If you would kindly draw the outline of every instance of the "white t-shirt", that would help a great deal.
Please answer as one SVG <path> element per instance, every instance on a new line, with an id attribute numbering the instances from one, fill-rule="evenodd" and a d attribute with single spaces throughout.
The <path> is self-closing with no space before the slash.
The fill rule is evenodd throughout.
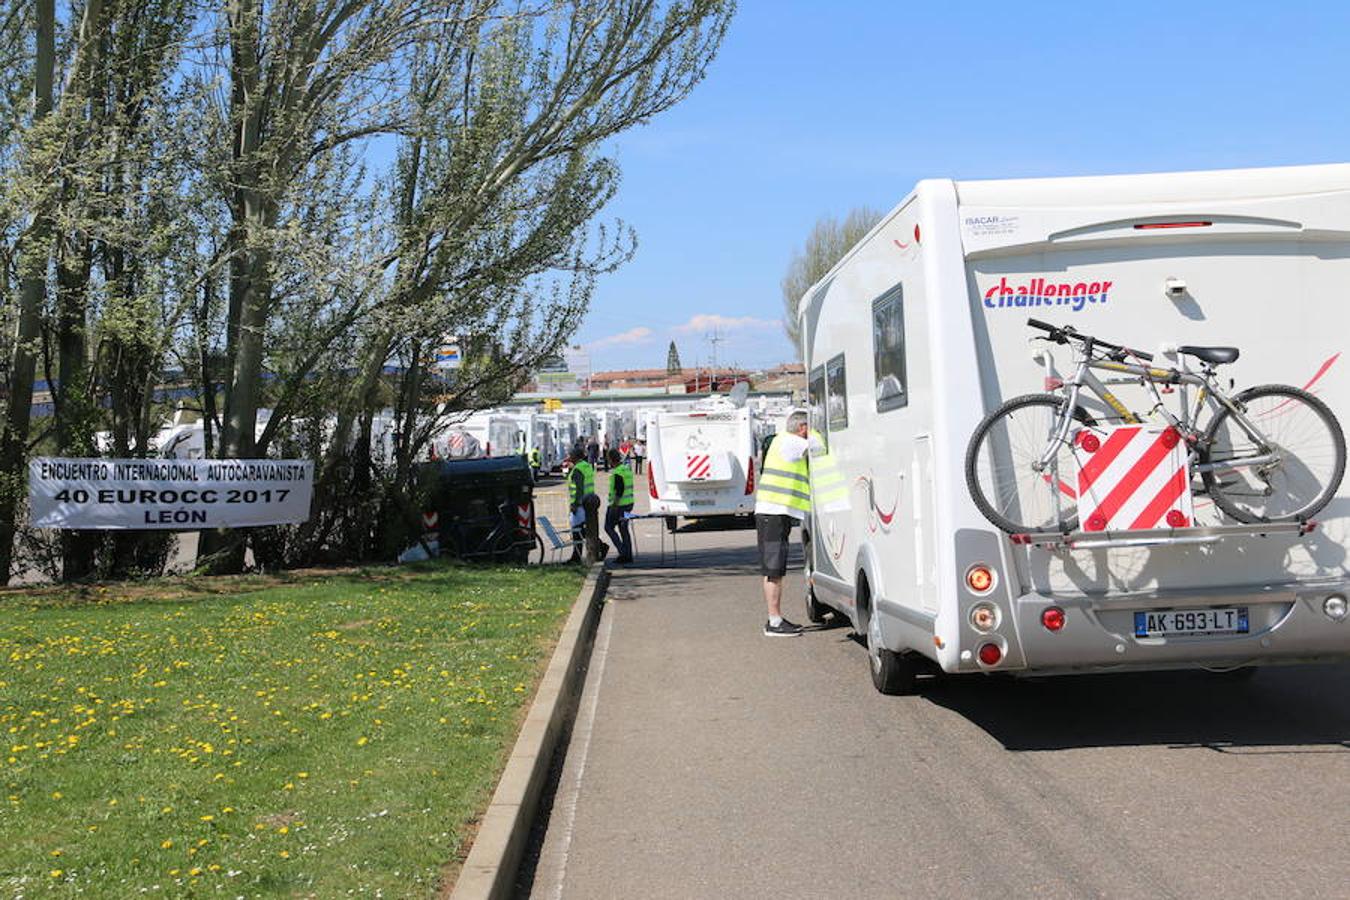
<path id="1" fill-rule="evenodd" d="M 787 432 L 780 432 L 773 439 L 772 447 L 777 447 L 777 453 L 789 462 L 795 462 L 807 453 L 820 451 L 824 447 L 815 435 L 806 438 Z M 804 521 L 806 516 L 804 511 L 784 504 L 760 498 L 757 490 L 755 514 L 774 515 L 788 515 L 799 521 Z"/>

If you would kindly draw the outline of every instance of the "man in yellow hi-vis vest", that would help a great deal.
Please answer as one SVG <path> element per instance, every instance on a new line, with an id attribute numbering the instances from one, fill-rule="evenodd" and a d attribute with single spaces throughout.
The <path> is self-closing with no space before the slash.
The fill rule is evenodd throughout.
<path id="1" fill-rule="evenodd" d="M 756 491 L 755 515 L 762 573 L 764 577 L 763 589 L 768 615 L 763 631 L 766 636 L 800 636 L 803 628 L 781 617 L 782 584 L 786 571 L 790 531 L 793 523 L 803 523 L 811 508 L 811 500 L 807 453 L 822 449 L 820 440 L 809 432 L 808 417 L 805 412 L 795 411 L 788 416 L 785 431 L 775 435 L 766 452 Z"/>

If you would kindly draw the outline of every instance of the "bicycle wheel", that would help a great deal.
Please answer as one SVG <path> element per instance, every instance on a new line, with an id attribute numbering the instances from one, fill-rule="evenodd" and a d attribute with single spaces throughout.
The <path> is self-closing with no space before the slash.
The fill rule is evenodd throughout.
<path id="1" fill-rule="evenodd" d="M 988 520 L 1005 532 L 1019 533 L 1055 530 L 1067 532 L 1077 527 L 1077 502 L 1075 470 L 1070 445 L 1064 441 L 1042 472 L 1032 468 L 1056 433 L 1067 398 L 1047 394 L 1023 395 L 1007 401 L 983 419 L 971 437 L 965 460 L 966 483 L 976 505 Z M 1074 419 L 1085 426 L 1092 422 L 1081 407 L 1074 410 Z"/>
<path id="2" fill-rule="evenodd" d="M 1202 471 L 1202 480 L 1215 505 L 1231 518 L 1247 523 L 1307 520 L 1333 498 L 1344 475 L 1346 450 L 1344 434 L 1332 411 L 1321 400 L 1301 389 L 1284 385 L 1263 385 L 1245 390 L 1232 399 L 1241 405 L 1249 422 L 1261 433 L 1253 435 L 1225 408 L 1220 410 L 1207 428 L 1199 455 L 1202 464 L 1215 464 L 1273 453 L 1275 461 L 1265 465 Z"/>

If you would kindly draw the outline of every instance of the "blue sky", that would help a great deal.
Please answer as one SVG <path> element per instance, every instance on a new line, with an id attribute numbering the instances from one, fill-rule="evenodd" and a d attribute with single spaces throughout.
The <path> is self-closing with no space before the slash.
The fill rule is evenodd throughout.
<path id="1" fill-rule="evenodd" d="M 668 341 L 675 338 L 686 366 L 710 360 L 709 330 L 721 324 L 720 360 L 757 368 L 793 357 L 781 329 L 780 280 L 792 253 L 819 217 L 866 205 L 889 210 L 921 177 L 985 178 L 1118 173 L 1350 161 L 1350 5 L 1327 3 L 1023 3 L 742 0 L 740 12 L 707 78 L 681 106 L 617 140 L 611 149 L 624 173 L 623 186 L 605 214 L 635 226 L 641 243 L 635 260 L 601 282 L 577 342 L 588 346 L 592 369 L 664 367 Z"/>

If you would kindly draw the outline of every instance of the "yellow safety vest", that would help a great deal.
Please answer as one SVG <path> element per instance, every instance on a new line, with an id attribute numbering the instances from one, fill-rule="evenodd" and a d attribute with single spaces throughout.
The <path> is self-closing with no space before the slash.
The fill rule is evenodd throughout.
<path id="1" fill-rule="evenodd" d="M 813 497 L 821 509 L 828 512 L 842 511 L 848 508 L 848 489 L 843 475 L 821 436 L 813 429 L 810 434 L 821 442 L 822 449 L 810 454 L 810 471 Z"/>
<path id="2" fill-rule="evenodd" d="M 765 455 L 764 464 L 756 490 L 756 499 L 779 504 L 808 513 L 811 508 L 811 499 L 807 460 L 805 455 L 795 461 L 788 461 L 781 455 L 778 436 L 774 437 Z"/>
<path id="3" fill-rule="evenodd" d="M 610 487 L 609 506 L 634 506 L 634 475 L 628 464 L 622 463 L 614 468 L 610 474 Z M 616 490 L 619 486 L 615 479 L 622 479 L 622 492 L 616 496 Z"/>
<path id="4" fill-rule="evenodd" d="M 595 493 L 595 470 L 587 461 L 577 461 L 574 466 L 574 470 L 582 471 L 584 484 L 582 496 Z M 575 506 L 580 502 L 581 498 L 577 494 L 575 483 L 569 473 L 568 481 L 569 497 L 569 504 Z"/>

